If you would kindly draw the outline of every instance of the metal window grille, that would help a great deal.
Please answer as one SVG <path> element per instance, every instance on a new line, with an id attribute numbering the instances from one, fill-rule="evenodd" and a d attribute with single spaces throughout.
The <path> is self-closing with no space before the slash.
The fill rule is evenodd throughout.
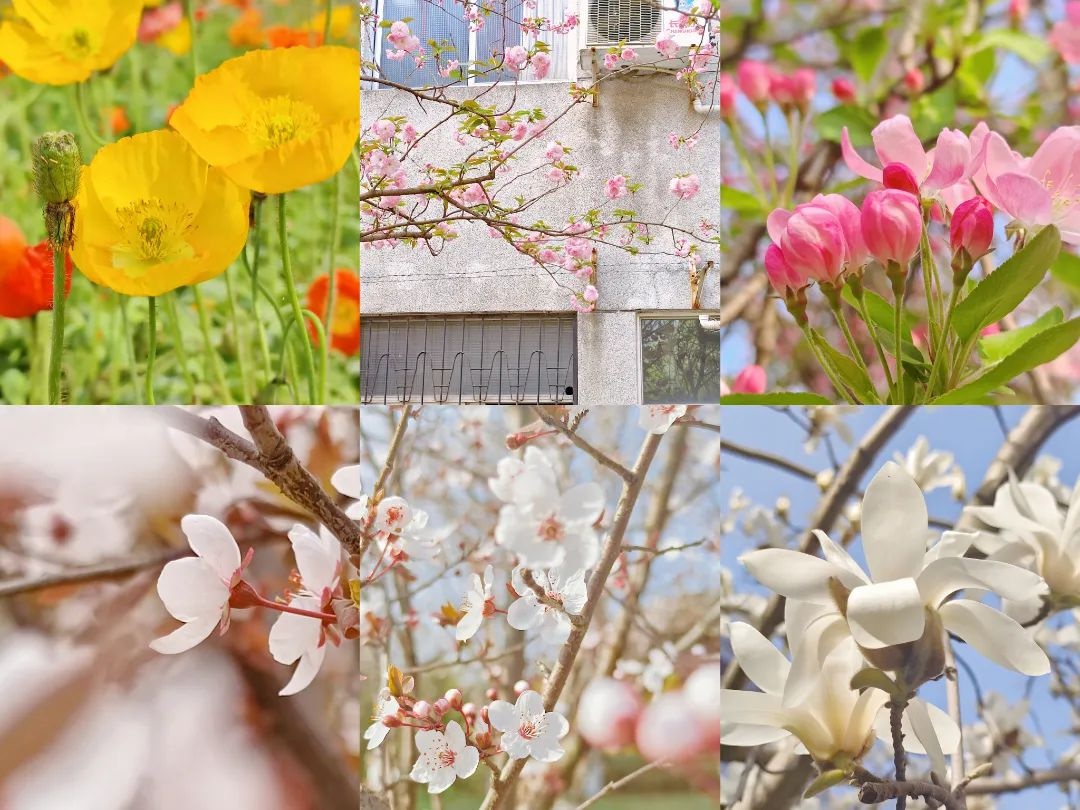
<path id="1" fill-rule="evenodd" d="M 576 320 L 571 316 L 505 315 L 445 317 L 417 316 L 364 317 L 361 321 L 361 398 L 363 403 L 404 403 L 573 404 L 576 400 Z"/>
<path id="2" fill-rule="evenodd" d="M 652 44 L 661 32 L 662 12 L 652 0 L 589 0 L 588 15 L 588 45 L 607 46 L 622 42 L 628 44 Z"/>

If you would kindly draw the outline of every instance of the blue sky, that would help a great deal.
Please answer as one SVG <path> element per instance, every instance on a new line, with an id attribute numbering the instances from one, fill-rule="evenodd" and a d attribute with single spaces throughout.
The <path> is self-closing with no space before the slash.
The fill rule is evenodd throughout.
<path id="1" fill-rule="evenodd" d="M 872 466 L 862 486 L 895 451 L 904 452 L 923 434 L 934 449 L 953 452 L 967 479 L 969 492 L 975 490 L 1002 441 L 1002 431 L 993 408 L 985 407 L 922 408 L 913 415 Z M 1026 728 L 1042 737 L 1049 751 L 1036 749 L 1029 752 L 1025 760 L 1032 769 L 1046 766 L 1049 756 L 1060 755 L 1075 739 L 1066 732 L 1071 718 L 1066 705 L 1048 695 L 1049 676 L 1034 681 L 1001 668 L 961 645 L 959 655 L 975 668 L 982 691 L 995 690 L 1014 702 L 1030 692 L 1033 715 L 1038 718 L 1038 727 L 1029 719 Z M 824 446 L 809 456 L 803 449 L 804 432 L 785 414 L 765 407 L 728 407 L 723 412 L 724 437 L 738 443 L 781 455 L 817 470 L 830 466 Z M 738 487 L 754 502 L 769 507 L 783 494 L 792 500 L 791 521 L 803 527 L 818 499 L 814 484 L 762 464 L 726 454 L 722 467 L 720 495 L 726 501 Z M 1042 451 L 1063 460 L 1060 481 L 1071 487 L 1080 473 L 1080 420 L 1074 420 L 1056 433 Z M 1000 798 L 998 806 L 1006 810 L 1039 807 L 1058 807 L 1066 800 L 1056 786 Z M 738 532 L 725 538 L 722 557 L 735 574 L 738 588 L 759 588 L 743 571 L 735 558 L 755 543 Z M 927 495 L 930 516 L 946 519 L 957 517 L 961 508 L 944 488 Z M 880 417 L 881 408 L 862 407 L 846 420 L 858 438 Z M 976 715 L 974 689 L 961 673 L 962 710 L 966 723 Z M 999 411 L 1007 426 L 1015 425 L 1026 409 L 1002 407 Z M 920 693 L 944 708 L 944 691 L 939 687 Z M 850 448 L 838 440 L 833 444 L 842 463 Z"/>

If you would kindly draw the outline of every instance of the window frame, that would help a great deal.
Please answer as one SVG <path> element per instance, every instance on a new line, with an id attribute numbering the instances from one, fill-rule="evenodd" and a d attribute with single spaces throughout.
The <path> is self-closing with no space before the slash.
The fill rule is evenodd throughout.
<path id="1" fill-rule="evenodd" d="M 643 320 L 700 320 L 701 315 L 708 315 L 713 314 L 710 310 L 676 309 L 670 310 L 645 310 L 637 312 L 636 348 L 638 379 L 638 400 L 641 405 L 646 405 L 644 388 L 645 384 L 645 374 L 643 350 Z M 717 356 L 717 380 L 722 383 L 720 354 L 718 349 Z M 719 396 L 716 402 L 674 403 L 647 403 L 652 404 L 719 404 Z"/>
<path id="2" fill-rule="evenodd" d="M 565 59 L 565 63 L 562 67 L 563 77 L 542 79 L 518 78 L 511 82 L 516 85 L 568 84 L 578 80 L 578 58 L 583 42 L 587 35 L 587 0 L 567 0 L 565 11 L 577 9 L 579 20 L 577 28 L 568 35 Z M 484 88 L 512 83 L 504 79 L 489 82 L 477 80 L 476 76 L 469 76 L 464 80 L 438 86 L 445 88 L 473 87 Z M 385 52 L 384 36 L 388 29 L 380 26 L 376 29 L 374 62 L 379 68 L 381 74 Z M 476 31 L 469 31 L 468 49 L 470 54 L 475 54 L 478 40 Z M 375 14 L 382 20 L 380 12 L 384 0 L 375 0 Z M 375 84 L 375 90 L 395 90 Z M 556 64 L 553 59 L 552 71 L 555 72 Z M 416 0 L 420 2 L 431 2 L 434 0 Z"/>

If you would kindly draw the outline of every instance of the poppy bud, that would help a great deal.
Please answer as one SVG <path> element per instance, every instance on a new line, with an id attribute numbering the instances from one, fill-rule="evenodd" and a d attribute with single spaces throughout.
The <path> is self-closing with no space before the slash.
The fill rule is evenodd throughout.
<path id="1" fill-rule="evenodd" d="M 80 150 L 73 134 L 65 131 L 44 133 L 32 142 L 33 176 L 35 191 L 45 204 L 68 203 L 77 195 L 82 166 L 82 160 Z"/>

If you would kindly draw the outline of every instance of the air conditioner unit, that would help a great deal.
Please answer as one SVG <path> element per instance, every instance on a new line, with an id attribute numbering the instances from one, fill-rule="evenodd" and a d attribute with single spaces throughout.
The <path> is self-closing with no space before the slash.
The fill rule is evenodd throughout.
<path id="1" fill-rule="evenodd" d="M 593 55 L 598 53 L 601 62 L 607 49 L 622 44 L 632 47 L 637 51 L 641 62 L 654 63 L 659 59 L 654 43 L 663 32 L 668 31 L 681 50 L 678 56 L 686 56 L 690 47 L 708 42 L 708 33 L 702 33 L 700 27 L 682 25 L 683 13 L 658 7 L 673 4 L 670 0 L 584 0 L 586 14 L 584 43 L 579 60 L 581 70 L 588 74 L 592 69 Z M 691 4 L 686 0 L 677 3 L 688 11 Z"/>

